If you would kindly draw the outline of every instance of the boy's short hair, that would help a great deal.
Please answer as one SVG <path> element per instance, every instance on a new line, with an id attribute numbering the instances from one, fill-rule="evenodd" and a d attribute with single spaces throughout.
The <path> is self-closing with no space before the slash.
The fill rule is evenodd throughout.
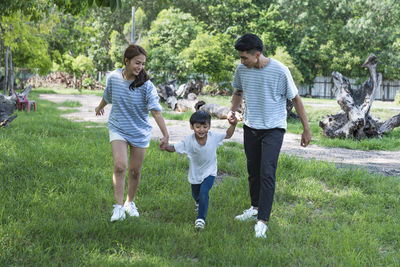
<path id="1" fill-rule="evenodd" d="M 191 115 L 190 120 L 190 124 L 193 125 L 196 123 L 204 124 L 209 123 L 210 125 L 211 121 L 211 116 L 207 111 L 199 110 L 198 110 Z"/>
<path id="2" fill-rule="evenodd" d="M 257 35 L 248 33 L 246 34 L 245 34 L 239 38 L 237 40 L 235 43 L 235 49 L 242 52 L 247 51 L 253 52 L 258 51 L 262 52 L 263 48 L 263 44 L 262 41 Z"/>

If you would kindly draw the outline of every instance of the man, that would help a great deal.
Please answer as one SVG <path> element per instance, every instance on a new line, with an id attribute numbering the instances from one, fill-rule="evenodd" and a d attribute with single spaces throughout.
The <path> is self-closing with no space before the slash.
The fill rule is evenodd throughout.
<path id="1" fill-rule="evenodd" d="M 255 227 L 255 237 L 266 238 L 266 232 L 268 228 L 266 224 L 269 220 L 275 191 L 275 177 L 278 159 L 287 125 L 286 120 L 287 115 L 286 106 L 286 99 L 292 100 L 303 126 L 303 131 L 301 139 L 301 146 L 305 147 L 310 143 L 311 134 L 307 116 L 296 86 L 288 68 L 278 61 L 267 57 L 262 54 L 263 44 L 260 38 L 253 34 L 245 34 L 236 41 L 235 47 L 241 59 L 241 64 L 237 67 L 233 83 L 235 90 L 232 100 L 231 110 L 228 115 L 229 119 L 234 119 L 236 111 L 244 98 L 245 106 L 243 119 L 244 125 L 244 147 L 247 160 L 248 177 L 251 201 L 251 208 L 234 218 L 240 220 L 257 219 L 258 221 Z"/>

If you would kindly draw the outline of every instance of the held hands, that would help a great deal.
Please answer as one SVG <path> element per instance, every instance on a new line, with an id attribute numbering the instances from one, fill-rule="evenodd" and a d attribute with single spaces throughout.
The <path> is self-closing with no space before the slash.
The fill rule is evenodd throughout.
<path id="1" fill-rule="evenodd" d="M 160 139 L 160 142 L 159 149 L 163 151 L 167 149 L 166 148 L 168 147 L 168 140 L 169 138 L 165 136 L 164 137 Z"/>
<path id="2" fill-rule="evenodd" d="M 236 125 L 238 122 L 238 120 L 236 116 L 235 117 L 235 112 L 231 111 L 229 111 L 227 118 L 228 122 L 232 125 Z"/>

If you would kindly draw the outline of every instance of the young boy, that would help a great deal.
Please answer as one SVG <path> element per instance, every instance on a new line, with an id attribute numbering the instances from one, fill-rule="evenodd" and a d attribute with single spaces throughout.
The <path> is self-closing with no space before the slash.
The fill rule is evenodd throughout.
<path id="1" fill-rule="evenodd" d="M 218 146 L 222 145 L 222 140 L 231 138 L 235 130 L 237 122 L 236 118 L 229 120 L 230 126 L 225 133 L 210 132 L 211 117 L 209 113 L 205 111 L 197 111 L 190 117 L 190 126 L 194 133 L 186 137 L 181 141 L 176 144 L 160 148 L 169 152 L 176 152 L 181 154 L 185 154 L 188 156 L 190 165 L 189 166 L 188 179 L 191 184 L 192 191 L 192 195 L 196 203 L 198 214 L 197 218 L 195 222 L 195 228 L 204 229 L 209 203 L 209 192 L 214 182 L 215 177 L 217 174 L 217 160 L 216 151 Z"/>

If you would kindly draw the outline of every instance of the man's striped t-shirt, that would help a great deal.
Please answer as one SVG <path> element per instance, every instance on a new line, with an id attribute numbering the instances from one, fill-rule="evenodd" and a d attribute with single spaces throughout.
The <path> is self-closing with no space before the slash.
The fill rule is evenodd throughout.
<path id="1" fill-rule="evenodd" d="M 108 126 L 110 130 L 116 132 L 128 141 L 132 145 L 138 147 L 148 147 L 151 137 L 152 128 L 149 122 L 149 110 L 156 110 L 161 111 L 162 109 L 159 103 L 159 98 L 155 87 L 150 80 L 146 81 L 143 85 L 133 90 L 129 90 L 130 81 L 124 80 L 122 76 L 122 69 L 118 69 L 108 74 L 106 81 L 106 87 L 103 94 L 103 98 L 108 104 L 112 104 L 112 106 L 108 121 Z"/>
<path id="2" fill-rule="evenodd" d="M 290 73 L 289 69 L 277 60 L 271 59 L 265 67 L 260 69 L 254 68 L 247 68 L 244 64 L 239 64 L 236 70 L 233 83 L 233 87 L 238 90 L 243 91 L 245 104 L 244 117 L 244 124 L 253 129 L 266 129 L 281 128 L 286 130 L 287 125 L 286 118 L 287 114 L 286 107 L 286 99 L 292 100 L 298 92 L 297 88 Z"/>

